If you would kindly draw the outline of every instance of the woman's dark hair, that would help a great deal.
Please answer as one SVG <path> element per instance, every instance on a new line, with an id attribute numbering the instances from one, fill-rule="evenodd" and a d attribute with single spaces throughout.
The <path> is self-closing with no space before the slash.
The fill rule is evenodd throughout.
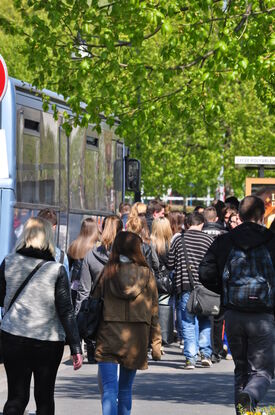
<path id="1" fill-rule="evenodd" d="M 109 260 L 104 269 L 103 275 L 108 278 L 112 278 L 116 274 L 118 267 L 120 263 L 120 255 L 128 257 L 132 262 L 141 266 L 149 268 L 149 267 L 143 255 L 141 250 L 142 240 L 136 233 L 127 231 L 123 232 L 119 232 L 116 237 L 112 246 L 112 250 L 110 255 Z"/>
<path id="2" fill-rule="evenodd" d="M 186 215 L 185 214 L 185 213 L 178 211 L 170 211 L 168 215 L 168 219 L 170 223 L 173 234 L 173 235 L 176 233 L 181 233 L 183 230 L 184 223 Z"/>
<path id="3" fill-rule="evenodd" d="M 223 215 L 222 211 L 225 206 L 224 202 L 220 200 L 215 200 L 214 202 L 213 200 L 212 206 L 214 206 L 217 212 L 217 216 L 218 216 L 220 222 L 223 222 Z"/>

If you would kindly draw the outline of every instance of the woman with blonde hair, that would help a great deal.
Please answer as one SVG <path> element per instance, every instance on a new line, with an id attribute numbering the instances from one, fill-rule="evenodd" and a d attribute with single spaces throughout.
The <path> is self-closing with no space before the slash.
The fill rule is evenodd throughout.
<path id="1" fill-rule="evenodd" d="M 170 223 L 168 219 L 166 218 L 158 218 L 153 220 L 152 227 L 152 231 L 151 238 L 153 246 L 154 246 L 159 257 L 164 255 L 167 256 L 170 246 L 171 240 L 173 235 Z"/>
<path id="2" fill-rule="evenodd" d="M 147 205 L 141 202 L 138 202 L 134 203 L 131 209 L 128 219 L 129 220 L 134 217 L 143 216 L 147 215 L 146 214 L 147 209 Z"/>
<path id="3" fill-rule="evenodd" d="M 120 218 L 116 215 L 110 215 L 104 219 L 102 228 L 101 243 L 97 245 L 92 249 L 88 251 L 84 258 L 81 269 L 76 301 L 75 311 L 77 315 L 81 307 L 82 301 L 89 297 L 90 293 L 96 286 L 98 284 L 100 275 L 104 267 L 108 261 L 111 249 L 116 236 L 123 228 L 123 224 Z M 86 339 L 85 340 L 87 344 L 87 357 L 89 363 L 94 363 L 94 352 L 93 339 Z"/>
<path id="4" fill-rule="evenodd" d="M 128 231 L 135 233 L 141 237 L 142 241 L 142 252 L 151 270 L 155 273 L 159 267 L 159 263 L 157 255 L 151 243 L 149 231 L 146 220 L 145 216 L 132 216 L 128 221 L 126 227 Z"/>
<path id="5" fill-rule="evenodd" d="M 167 291 L 173 287 L 169 280 L 170 271 L 167 270 L 168 257 L 171 241 L 173 235 L 169 220 L 166 218 L 158 218 L 153 220 L 152 227 L 152 231 L 151 238 L 152 244 L 155 250 L 158 257 L 159 263 L 159 268 L 156 274 L 158 288 L 159 290 L 159 294 L 172 294 Z M 165 289 L 164 281 L 164 277 L 167 284 L 168 284 Z"/>
<path id="6" fill-rule="evenodd" d="M 8 399 L 4 407 L 3 414 L 7 415 L 14 414 L 23 415 L 29 400 L 31 376 L 34 375 L 34 384 L 35 398 L 37 409 L 36 413 L 42 415 L 54 415 L 55 411 L 54 398 L 54 391 L 56 375 L 63 354 L 65 337 L 70 347 L 75 369 L 79 369 L 82 364 L 81 346 L 73 310 L 67 273 L 63 265 L 55 261 L 55 247 L 51 224 L 47 220 L 38 217 L 29 219 L 24 226 L 22 235 L 15 249 L 15 253 L 8 255 L 3 261 L 0 267 L 0 306 L 5 308 L 5 313 L 2 321 L 1 332 L 3 351 L 3 358 L 8 381 Z"/>
<path id="7" fill-rule="evenodd" d="M 170 272 L 167 267 L 168 261 L 168 257 L 171 241 L 173 235 L 169 220 L 166 218 L 155 218 L 152 223 L 152 229 L 151 238 L 152 244 L 157 254 L 159 262 L 159 266 L 158 270 L 155 274 L 159 296 L 159 304 L 163 306 L 160 310 L 160 323 L 162 330 L 163 343 L 170 343 L 173 339 L 173 308 L 169 306 L 170 298 L 173 293 L 173 283 Z M 165 317 L 163 319 L 163 313 L 165 313 Z"/>

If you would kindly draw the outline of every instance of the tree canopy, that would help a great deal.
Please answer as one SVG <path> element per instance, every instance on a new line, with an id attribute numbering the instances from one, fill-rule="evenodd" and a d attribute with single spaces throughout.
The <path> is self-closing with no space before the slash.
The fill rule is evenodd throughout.
<path id="1" fill-rule="evenodd" d="M 274 51 L 275 38 L 272 26 L 274 8 L 271 1 L 199 0 L 195 2 L 186 0 L 121 0 L 117 1 L 87 0 L 14 0 L 14 5 L 20 16 L 19 22 L 5 14 L 1 20 L 7 31 L 24 39 L 23 52 L 28 59 L 28 80 L 39 88 L 46 87 L 64 95 L 68 100 L 75 115 L 73 120 L 68 118 L 65 127 L 68 133 L 72 124 L 86 125 L 93 122 L 99 130 L 101 113 L 105 114 L 109 124 L 113 125 L 115 117 L 120 119 L 119 133 L 129 145 L 133 154 L 141 159 L 143 170 L 143 181 L 145 192 L 152 194 L 160 194 L 170 187 L 183 194 L 189 191 L 191 185 L 196 193 L 205 194 L 207 186 L 215 189 L 220 168 L 224 166 L 226 183 L 235 190 L 237 194 L 241 194 L 245 172 L 238 172 L 234 166 L 234 155 L 274 155 L 274 134 L 272 129 L 274 106 Z M 81 109 L 81 101 L 87 104 L 85 112 Z"/>

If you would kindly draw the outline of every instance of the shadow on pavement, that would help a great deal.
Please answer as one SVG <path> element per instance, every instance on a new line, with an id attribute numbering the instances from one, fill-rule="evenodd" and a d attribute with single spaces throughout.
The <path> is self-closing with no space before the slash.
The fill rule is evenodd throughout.
<path id="1" fill-rule="evenodd" d="M 165 374 L 158 373 L 154 374 L 147 372 L 140 373 L 135 380 L 133 390 L 133 398 L 138 399 L 152 401 L 160 401 L 164 400 L 173 403 L 202 404 L 233 405 L 233 374 L 216 373 L 212 373 L 205 371 L 205 373 L 187 372 L 182 371 L 181 373 Z M 61 385 L 56 385 L 56 397 L 69 396 L 76 399 L 98 399 L 99 395 L 96 375 L 74 379 L 78 382 L 72 384 L 72 378 L 68 377 L 60 377 Z M 273 384 L 261 406 L 274 404 L 275 388 L 275 384 Z"/>

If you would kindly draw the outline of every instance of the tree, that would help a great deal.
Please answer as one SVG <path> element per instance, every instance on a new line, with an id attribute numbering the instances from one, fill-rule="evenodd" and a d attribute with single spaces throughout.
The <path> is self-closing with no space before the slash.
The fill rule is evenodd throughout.
<path id="1" fill-rule="evenodd" d="M 274 109 L 273 86 L 274 82 L 272 49 L 275 41 L 272 26 L 274 8 L 271 1 L 200 0 L 196 1 L 168 0 L 123 0 L 110 2 L 97 0 L 48 0 L 13 0 L 23 22 L 19 27 L 7 19 L 3 19 L 6 28 L 11 28 L 25 38 L 26 44 L 24 51 L 27 55 L 33 83 L 40 88 L 47 87 L 66 96 L 75 114 L 74 120 L 68 118 L 65 127 L 68 133 L 72 124 L 86 125 L 93 122 L 99 130 L 101 112 L 105 115 L 109 124 L 113 125 L 115 116 L 122 121 L 117 132 L 126 139 L 134 154 L 140 157 L 143 165 L 143 178 L 145 190 L 158 193 L 170 187 L 181 192 L 186 192 L 192 182 L 196 192 L 204 192 L 208 183 L 214 189 L 220 167 L 224 163 L 226 179 L 240 190 L 240 183 L 232 172 L 232 156 L 237 149 L 246 149 L 250 138 L 240 132 L 234 123 L 243 121 L 234 109 L 249 111 L 245 98 L 237 92 L 251 87 L 249 95 L 257 104 L 257 113 L 263 114 L 268 119 L 268 109 L 271 113 Z M 255 151 L 269 156 L 271 134 L 268 128 L 268 137 L 265 143 L 256 140 Z M 85 112 L 81 109 L 80 102 L 86 102 L 87 106 Z"/>
<path id="2" fill-rule="evenodd" d="M 28 63 L 27 56 L 22 53 L 25 42 L 24 38 L 18 34 L 16 29 L 11 25 L 6 25 L 6 19 L 0 16 L 0 53 L 6 61 L 8 68 L 8 72 L 9 76 L 16 77 L 21 79 L 25 81 L 30 81 L 32 77 L 29 70 L 27 69 Z M 8 0 L 1 0 L 1 11 L 7 16 L 14 21 L 20 22 L 20 17 L 19 13 L 15 10 L 12 3 Z"/>

